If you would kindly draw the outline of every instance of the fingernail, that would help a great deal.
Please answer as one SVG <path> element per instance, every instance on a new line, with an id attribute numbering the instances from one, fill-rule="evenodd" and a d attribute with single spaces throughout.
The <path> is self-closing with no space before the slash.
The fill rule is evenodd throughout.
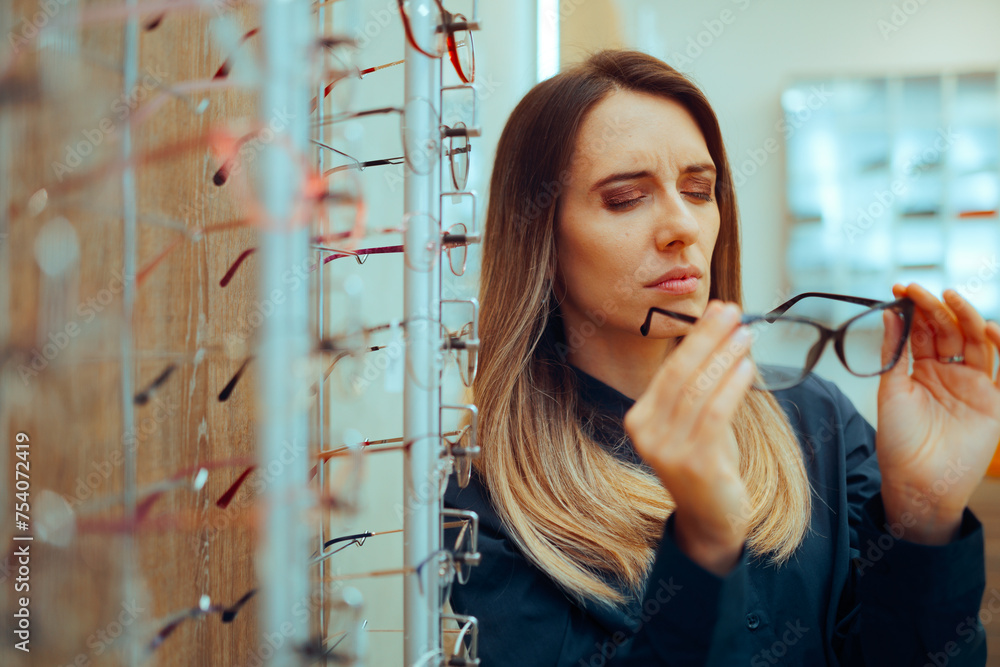
<path id="1" fill-rule="evenodd" d="M 741 346 L 750 341 L 751 337 L 749 329 L 744 326 L 740 326 L 732 335 L 731 337 L 734 343 L 741 345 Z"/>

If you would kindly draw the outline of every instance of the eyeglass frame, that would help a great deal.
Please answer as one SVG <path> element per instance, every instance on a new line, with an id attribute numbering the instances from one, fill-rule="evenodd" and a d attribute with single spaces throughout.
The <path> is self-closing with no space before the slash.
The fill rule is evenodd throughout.
<path id="1" fill-rule="evenodd" d="M 222 623 L 230 623 L 235 620 L 239 612 L 246 603 L 257 594 L 258 588 L 252 588 L 239 599 L 239 600 L 231 605 L 225 605 L 213 604 L 208 595 L 202 595 L 197 606 L 189 608 L 177 613 L 167 622 L 161 628 L 147 646 L 147 651 L 151 653 L 158 649 L 183 622 L 190 619 L 198 620 L 217 613 L 221 615 Z"/>
<path id="2" fill-rule="evenodd" d="M 452 549 L 453 559 L 456 564 L 456 577 L 461 585 L 468 583 L 471 567 L 479 566 L 482 558 L 478 550 L 479 520 L 478 514 L 471 510 L 444 508 L 440 511 L 442 519 L 446 517 L 458 519 L 466 523 L 459 529 L 459 535 L 455 544 L 456 548 Z M 457 549 L 459 542 L 467 532 L 468 548 L 459 553 Z M 462 566 L 466 566 L 470 568 L 468 573 L 464 573 L 458 564 L 460 561 Z M 444 540 L 445 527 L 442 523 L 442 542 Z"/>
<path id="3" fill-rule="evenodd" d="M 331 254 L 322 258 L 320 264 L 326 264 L 337 259 L 353 257 L 358 265 L 364 265 L 369 255 L 408 253 L 405 244 L 400 244 L 389 246 L 379 246 L 354 250 L 338 248 L 314 244 L 310 247 Z M 440 251 L 448 255 L 448 262 L 449 268 L 456 277 L 464 276 L 467 260 L 467 252 L 461 263 L 460 271 L 456 271 L 451 258 L 451 251 L 455 248 L 466 247 L 479 239 L 478 234 L 458 233 L 452 231 L 458 226 L 467 229 L 464 222 L 458 222 L 451 225 L 447 230 L 441 231 Z M 405 232 L 405 228 L 400 230 L 394 229 L 388 230 L 393 233 Z M 418 214 L 425 215 L 434 222 L 438 222 L 434 217 L 428 214 Z M 433 263 L 426 270 L 430 271 L 433 267 Z M 416 271 L 422 271 L 418 268 L 412 269 Z"/>
<path id="4" fill-rule="evenodd" d="M 834 340 L 834 348 L 841 363 L 848 372 L 857 377 L 874 377 L 885 373 L 895 367 L 901 357 L 911 330 L 915 306 L 914 302 L 907 296 L 893 301 L 882 301 L 852 296 L 818 292 L 808 292 L 796 296 L 766 314 L 760 315 L 742 315 L 740 325 L 763 321 L 771 323 L 778 319 L 809 325 L 819 330 L 820 338 L 811 348 L 801 375 L 795 382 L 786 386 L 760 387 L 755 381 L 753 386 L 760 390 L 773 391 L 791 388 L 802 382 L 816 366 L 830 340 Z M 843 338 L 848 327 L 857 320 L 870 314 L 877 309 L 885 310 L 899 307 L 904 317 L 904 330 L 891 362 L 876 373 L 857 373 L 848 366 L 843 347 Z M 868 309 L 850 318 L 834 330 L 813 319 L 797 316 L 788 316 L 783 314 L 800 300 L 807 297 L 819 297 L 866 306 Z M 644 322 L 640 328 L 640 334 L 647 337 L 650 327 L 653 314 L 658 313 L 692 324 L 696 323 L 700 318 L 656 307 L 651 307 Z"/>
<path id="5" fill-rule="evenodd" d="M 470 355 L 475 354 L 474 366 L 469 372 L 469 379 L 467 383 L 462 376 L 462 383 L 467 387 L 472 387 L 478 371 L 478 359 L 480 342 L 478 328 L 478 319 L 479 301 L 474 297 L 459 299 L 441 299 L 439 303 L 466 303 L 472 308 L 471 320 L 457 332 L 449 333 L 449 338 L 444 349 L 451 350 L 468 350 Z M 466 342 L 461 339 L 463 330 L 471 323 L 470 338 Z M 460 378 L 462 375 L 460 357 L 456 354 L 456 359 L 459 364 Z"/>
<path id="6" fill-rule="evenodd" d="M 460 136 L 471 138 L 481 136 L 481 129 L 475 126 L 477 115 L 476 103 L 473 104 L 472 118 L 473 126 L 468 126 L 463 122 L 457 122 L 450 126 L 444 124 L 442 115 L 431 100 L 421 97 L 411 98 L 405 107 L 382 107 L 338 114 L 311 124 L 313 129 L 370 116 L 397 113 L 400 118 L 400 131 L 404 154 L 402 158 L 414 173 L 427 174 L 433 169 L 433 164 L 425 169 L 418 169 L 415 154 L 426 152 L 423 148 L 415 148 L 411 151 L 407 146 L 407 108 L 412 104 L 425 102 L 432 113 L 432 118 L 436 120 L 437 134 L 433 151 L 438 157 L 434 160 L 439 163 L 444 146 L 444 140 Z M 451 90 L 465 87 L 474 90 L 471 86 L 449 86 L 441 90 Z M 445 153 L 451 163 L 453 159 L 451 150 Z M 453 178 L 456 189 L 461 189 L 458 185 Z M 389 158 L 389 160 L 396 160 L 400 158 Z M 329 147 L 324 144 L 319 144 L 325 147 Z"/>
<path id="7" fill-rule="evenodd" d="M 471 415 L 469 424 L 459 429 L 454 441 L 444 436 L 448 444 L 448 453 L 453 459 L 454 471 L 460 488 L 466 488 L 471 480 L 472 460 L 478 458 L 481 452 L 480 448 L 477 444 L 478 418 L 478 407 L 474 404 L 443 404 L 440 409 L 466 410 Z M 457 462 L 460 457 L 468 458 L 468 474 L 460 473 Z M 465 446 L 461 446 L 461 441 L 468 433 L 469 443 Z"/>
<path id="8" fill-rule="evenodd" d="M 445 9 L 441 0 L 433 0 L 441 14 L 444 24 L 434 26 L 434 32 L 445 32 L 445 49 L 439 53 L 431 53 L 422 48 L 414 36 L 408 15 L 404 9 L 404 0 L 397 0 L 397 4 L 403 24 L 406 38 L 409 44 L 422 55 L 434 59 L 443 58 L 445 52 L 449 53 L 449 57 L 460 79 L 466 84 L 474 82 L 474 43 L 471 36 L 474 31 L 480 29 L 481 25 L 478 19 L 478 0 L 473 0 L 472 20 L 467 19 L 462 13 L 453 14 Z M 472 71 L 468 76 L 462 71 L 458 62 L 457 45 L 454 38 L 454 33 L 465 30 L 470 34 L 470 45 L 472 52 Z M 452 19 L 459 15 L 463 20 L 458 22 Z"/>
<path id="9" fill-rule="evenodd" d="M 446 654 L 441 664 L 448 667 L 477 667 L 481 664 L 478 655 L 478 618 L 470 615 L 452 614 L 441 614 L 442 621 L 454 621 L 460 625 L 454 649 Z M 463 640 L 467 628 L 471 628 L 470 636 L 470 645 L 466 648 Z M 461 646 L 468 657 L 464 658 L 460 657 L 457 650 Z"/>
<path id="10" fill-rule="evenodd" d="M 478 124 L 478 96 L 474 86 L 467 83 L 457 85 L 445 86 L 440 89 L 439 104 L 441 111 L 439 115 L 439 122 L 442 133 L 442 140 L 447 139 L 447 149 L 442 141 L 442 148 L 449 159 L 452 183 L 457 191 L 464 191 L 468 180 L 468 164 L 466 168 L 466 173 L 460 184 L 455 172 L 455 163 L 453 155 L 457 152 L 471 153 L 471 147 L 468 143 L 468 139 L 481 136 L 481 130 Z M 456 121 L 450 126 L 444 124 L 444 92 L 454 90 L 468 90 L 472 92 L 471 124 L 467 126 L 463 121 Z M 456 151 L 453 147 L 453 139 L 459 136 L 464 136 L 467 143 L 465 149 Z"/>

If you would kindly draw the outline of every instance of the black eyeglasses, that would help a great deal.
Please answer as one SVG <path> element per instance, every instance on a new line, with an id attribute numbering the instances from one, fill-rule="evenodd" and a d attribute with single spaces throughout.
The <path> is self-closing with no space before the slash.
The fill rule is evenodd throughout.
<path id="1" fill-rule="evenodd" d="M 256 587 L 245 593 L 237 602 L 230 606 L 213 604 L 208 595 L 202 595 L 197 606 L 180 612 L 167 622 L 148 644 L 148 651 L 154 651 L 187 619 L 199 619 L 209 615 L 217 613 L 221 615 L 223 623 L 231 623 L 245 604 L 257 593 Z"/>
<path id="2" fill-rule="evenodd" d="M 859 377 L 877 376 L 891 370 L 900 359 L 911 329 L 915 304 L 907 297 L 894 301 L 886 302 L 865 298 L 818 292 L 807 292 L 796 296 L 764 315 L 742 315 L 741 324 L 749 327 L 752 341 L 750 354 L 757 366 L 758 375 L 752 386 L 757 389 L 771 391 L 790 388 L 802 382 L 815 367 L 828 343 L 832 339 L 838 357 L 848 372 Z M 784 315 L 792 306 L 806 298 L 819 298 L 864 306 L 865 310 L 855 315 L 834 330 L 811 318 Z M 644 336 L 648 336 L 654 312 L 693 324 L 699 319 L 690 315 L 653 307 L 648 312 L 639 332 Z M 894 349 L 891 359 L 885 364 L 881 359 L 881 349 L 887 335 L 891 336 Z"/>
<path id="3" fill-rule="evenodd" d="M 478 515 L 471 511 L 443 509 L 442 517 L 452 516 L 456 512 L 464 513 L 455 521 L 443 521 L 442 530 L 459 529 L 459 533 L 455 541 L 456 561 L 461 561 L 463 569 L 459 573 L 461 583 L 466 583 L 468 579 L 468 567 L 479 564 L 480 556 L 477 550 L 478 532 Z M 363 547 L 369 537 L 404 533 L 402 528 L 377 532 L 366 531 L 359 533 L 335 537 L 323 542 L 323 547 L 312 554 L 309 564 L 316 564 L 329 559 L 338 553 L 352 546 Z"/>
<path id="4" fill-rule="evenodd" d="M 403 107 L 383 107 L 354 112 L 341 113 L 313 123 L 313 129 L 340 124 L 346 121 L 394 113 L 400 115 L 400 134 L 404 156 L 372 161 L 359 161 L 347 155 L 352 164 L 340 168 L 356 168 L 360 165 L 373 166 L 380 164 L 398 164 L 403 161 L 417 174 L 427 175 L 438 162 L 442 148 L 449 163 L 453 183 L 457 190 L 463 190 L 467 182 L 470 148 L 468 139 L 481 136 L 481 130 L 460 120 L 447 125 L 443 121 L 441 115 L 431 102 L 423 98 L 413 98 Z M 476 114 L 475 103 L 473 103 L 471 123 L 475 124 Z M 321 147 L 337 151 L 325 143 L 313 141 Z M 471 88 L 467 86 L 454 86 L 442 90 Z M 325 173 L 332 173 L 336 168 Z"/>

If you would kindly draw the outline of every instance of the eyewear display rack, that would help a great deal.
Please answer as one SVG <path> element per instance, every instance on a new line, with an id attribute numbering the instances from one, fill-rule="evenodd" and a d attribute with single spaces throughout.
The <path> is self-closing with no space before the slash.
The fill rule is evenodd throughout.
<path id="1" fill-rule="evenodd" d="M 309 503 L 307 496 L 309 457 L 297 456 L 277 474 L 261 498 L 265 520 L 256 563 L 262 596 L 261 611 L 258 618 L 262 637 L 293 624 L 267 664 L 277 667 L 294 667 L 302 663 L 295 646 L 305 646 L 309 639 L 309 618 L 289 616 L 297 601 L 309 599 L 311 579 L 307 530 L 302 518 Z M 258 433 L 258 459 L 262 470 L 272 461 L 280 460 L 286 442 L 300 443 L 302 452 L 309 440 L 308 412 L 295 404 L 298 393 L 292 369 L 303 366 L 309 353 L 308 294 L 298 289 L 274 306 L 277 312 L 265 320 L 259 356 L 261 422 Z M 265 125 L 271 112 L 284 106 L 293 110 L 286 134 L 291 149 L 304 155 L 308 138 L 307 85 L 298 72 L 308 59 L 309 46 L 315 38 L 307 1 L 267 0 L 262 9 L 264 51 L 259 123 Z M 267 230 L 261 233 L 262 263 L 259 292 L 262 298 L 283 289 L 282 276 L 289 266 L 302 266 L 308 258 L 308 229 L 291 229 L 297 194 L 304 191 L 303 175 L 287 148 L 274 141 L 265 147 L 261 167 L 261 195 L 267 216 L 290 229 Z"/>
<path id="2" fill-rule="evenodd" d="M 448 474 L 445 462 L 455 460 L 450 452 L 442 451 L 442 409 L 456 408 L 472 412 L 474 425 L 475 406 L 444 406 L 440 380 L 443 351 L 460 345 L 475 349 L 479 345 L 475 334 L 463 341 L 449 333 L 442 338 L 435 327 L 408 327 L 406 352 L 411 372 L 406 374 L 404 401 L 404 438 L 409 445 L 404 456 L 404 570 L 416 573 L 404 579 L 404 664 L 415 667 L 429 664 L 456 665 L 479 665 L 474 650 L 478 628 L 475 618 L 452 618 L 473 626 L 472 650 L 463 657 L 443 647 L 444 621 L 442 594 L 443 577 L 455 577 L 455 560 L 444 560 L 442 486 L 435 482 Z M 407 43 L 405 58 L 405 121 L 411 148 L 423 147 L 434 152 L 436 169 L 429 169 L 425 175 L 408 168 L 405 176 L 404 208 L 408 216 L 423 215 L 438 222 L 438 226 L 412 225 L 406 229 L 406 252 L 418 257 L 427 248 L 438 248 L 441 253 L 429 271 L 406 264 L 404 288 L 405 322 L 442 321 L 442 276 L 445 250 L 442 207 L 446 164 L 443 153 L 454 150 L 446 139 L 457 134 L 440 122 L 422 116 L 429 113 L 444 114 L 442 81 L 447 53 L 436 59 L 427 57 L 413 43 L 432 43 L 443 28 L 431 20 L 441 8 L 440 0 L 417 0 L 409 2 L 410 30 L 415 39 Z M 465 23 L 466 40 L 479 28 L 478 13 L 473 5 L 472 20 L 445 14 L 446 23 L 456 20 Z M 472 232 L 457 240 L 464 244 L 479 241 L 474 224 Z M 472 300 L 472 332 L 477 332 L 477 308 Z M 479 135 L 477 128 L 460 128 L 465 138 Z M 446 30 L 454 58 L 455 32 Z M 437 100 L 439 108 L 428 107 L 422 100 Z"/>
<path id="3" fill-rule="evenodd" d="M 64 661 L 61 649 L 81 646 L 93 624 L 113 627 L 123 600 L 157 601 L 157 609 L 126 623 L 101 651 L 100 660 L 86 649 L 77 655 L 89 658 L 88 664 L 222 664 L 212 650 L 226 643 L 225 659 L 245 663 L 251 650 L 262 665 L 290 667 L 333 658 L 340 664 L 367 665 L 362 648 L 364 624 L 356 625 L 351 650 L 330 654 L 338 642 L 325 635 L 331 614 L 322 563 L 316 568 L 315 527 L 306 516 L 319 505 L 319 553 L 323 553 L 331 521 L 323 512 L 336 493 L 322 463 L 315 466 L 321 493 L 311 495 L 312 456 L 286 456 L 289 447 L 315 454 L 324 447 L 325 403 L 322 372 L 318 380 L 318 400 L 308 405 L 303 399 L 302 383 L 318 379 L 305 371 L 317 337 L 324 338 L 324 280 L 310 286 L 319 296 L 307 289 L 288 289 L 285 280 L 289 266 L 323 267 L 323 253 L 318 260 L 310 247 L 314 221 L 302 225 L 303 196 L 316 186 L 316 170 L 304 169 L 302 156 L 309 155 L 313 119 L 323 119 L 324 81 L 317 92 L 303 70 L 322 42 L 329 16 L 349 9 L 360 15 L 354 0 L 254 0 L 223 2 L 191 0 L 148 1 L 128 0 L 91 6 L 71 0 L 65 14 L 45 18 L 50 34 L 62 39 L 59 30 L 84 34 L 84 26 L 100 25 L 121 44 L 113 59 L 120 64 L 121 77 L 117 83 L 128 93 L 144 84 L 140 47 L 166 18 L 173 29 L 191 14 L 259 9 L 258 25 L 239 38 L 220 41 L 236 52 L 253 36 L 259 41 L 260 72 L 253 75 L 253 85 L 242 84 L 244 91 L 256 92 L 255 127 L 273 126 L 276 109 L 285 109 L 285 123 L 256 150 L 254 201 L 259 205 L 260 224 L 214 220 L 205 225 L 205 217 L 230 211 L 199 191 L 177 219 L 164 221 L 144 213 L 152 188 L 142 170 L 153 169 L 182 151 L 203 152 L 178 170 L 178 188 L 203 177 L 205 164 L 218 165 L 218 133 L 203 133 L 199 144 L 175 140 L 191 125 L 201 122 L 209 91 L 213 94 L 224 85 L 218 72 L 212 80 L 184 81 L 186 54 L 175 43 L 167 56 L 178 58 L 168 82 L 160 81 L 148 93 L 151 99 L 173 101 L 184 114 L 194 112 L 175 128 L 164 120 L 159 134 L 148 130 L 150 106 L 131 105 L 115 132 L 115 152 L 106 151 L 57 184 L 43 171 L 50 166 L 39 158 L 42 168 L 21 176 L 13 172 L 11 156 L 2 157 L 6 171 L 0 178 L 17 186 L 0 193 L 3 215 L 0 221 L 0 255 L 4 285 L 0 309 L 6 317 L 0 325 L 0 371 L 0 403 L 13 399 L 6 407 L 0 404 L 4 440 L 25 425 L 40 442 L 56 442 L 58 433 L 67 442 L 77 433 L 69 422 L 75 417 L 90 417 L 93 424 L 79 424 L 79 433 L 110 431 L 94 455 L 115 461 L 121 482 L 95 482 L 94 495 L 102 498 L 101 512 L 113 505 L 122 522 L 83 522 L 77 506 L 67 510 L 77 532 L 67 543 L 72 544 L 81 537 L 91 540 L 84 527 L 97 525 L 114 537 L 87 542 L 121 554 L 114 567 L 93 575 L 93 554 L 86 557 L 79 572 L 66 568 L 67 581 L 100 587 L 101 598 L 85 599 L 85 593 L 59 591 L 54 576 L 49 589 L 36 598 L 40 643 L 49 640 L 63 630 L 60 646 L 48 654 Z M 403 390 L 404 459 L 403 574 L 402 584 L 404 612 L 403 639 L 404 664 L 410 667 L 478 665 L 474 650 L 477 630 L 475 619 L 444 614 L 445 594 L 456 576 L 455 553 L 445 548 L 443 517 L 458 516 L 475 527 L 476 517 L 443 510 L 443 484 L 461 454 L 466 468 L 475 450 L 475 406 L 442 404 L 443 360 L 457 350 L 477 349 L 476 301 L 442 298 L 442 270 L 446 248 L 464 247 L 479 240 L 475 225 L 469 234 L 442 231 L 442 200 L 447 195 L 469 196 L 475 209 L 475 194 L 470 192 L 444 192 L 442 185 L 446 168 L 455 169 L 451 138 L 478 136 L 477 129 L 442 125 L 442 110 L 428 99 L 443 105 L 442 71 L 450 58 L 457 68 L 454 29 L 470 31 L 479 29 L 474 3 L 471 20 L 448 14 L 438 0 L 400 0 L 397 5 L 406 26 L 404 110 L 404 149 L 408 154 L 404 175 L 404 275 L 405 368 Z M 182 289 L 201 295 L 216 287 L 204 279 L 199 261 L 215 270 L 202 249 L 191 247 L 228 224 L 228 229 L 257 227 L 257 281 L 248 292 L 228 291 L 244 298 L 231 297 L 228 306 L 245 319 L 249 304 L 269 303 L 270 312 L 254 325 L 256 341 L 242 359 L 242 364 L 223 394 L 229 391 L 252 358 L 256 372 L 256 423 L 252 427 L 252 457 L 238 458 L 247 451 L 219 449 L 202 448 L 202 439 L 226 436 L 225 429 L 210 430 L 203 414 L 218 408 L 204 380 L 228 372 L 236 354 L 215 338 L 208 347 L 140 350 L 138 343 L 158 324 L 156 316 L 170 322 L 173 311 L 146 295 L 153 291 L 161 298 L 170 288 L 160 285 L 140 293 L 140 282 L 157 272 L 161 278 L 172 261 L 195 275 L 176 278 Z M 76 293 L 68 287 L 83 264 L 99 281 L 104 279 L 106 256 L 116 259 L 122 257 L 120 310 L 106 328 L 115 334 L 97 357 L 77 359 L 76 349 L 94 353 L 88 346 L 103 335 L 83 332 L 59 361 L 75 375 L 86 362 L 113 365 L 114 378 L 89 387 L 77 380 L 65 385 L 57 365 L 23 392 L 14 381 L 18 368 L 31 363 L 32 351 L 27 340 L 44 342 L 43 334 L 62 324 L 61 315 L 45 320 L 57 291 L 67 304 L 75 306 Z M 205 509 L 214 505 L 224 509 L 222 498 L 212 504 L 203 495 L 175 499 L 176 489 L 203 490 L 206 476 L 217 486 L 217 469 L 231 475 L 234 464 L 246 469 L 231 488 L 234 493 L 254 469 L 270 473 L 258 496 L 240 509 L 253 510 L 261 519 L 254 544 L 242 538 L 224 546 L 210 545 L 214 557 L 209 568 L 210 538 L 178 539 L 187 522 L 205 532 Z M 67 261 L 71 269 L 46 279 L 34 264 L 27 250 L 33 242 L 40 266 L 51 249 L 39 250 L 38 229 L 61 217 L 69 192 L 93 208 L 101 202 L 87 201 L 94 183 L 115 185 L 120 196 L 121 210 L 101 213 L 121 224 L 113 241 L 81 236 L 92 231 L 90 214 L 71 217 L 61 229 L 56 249 L 64 253 L 70 245 L 77 253 Z M 38 462 L 47 450 L 52 466 L 66 469 L 38 483 L 56 491 L 46 498 L 59 505 L 72 490 L 72 482 L 87 478 L 88 464 L 103 464 L 104 459 L 87 459 L 87 453 L 56 449 L 49 443 L 36 446 Z M 187 401 L 158 422 L 157 432 L 140 446 L 122 446 L 121 434 L 133 433 L 155 400 L 172 391 Z M 178 627 L 196 636 L 189 628 L 197 621 L 214 616 L 229 624 L 251 597 L 257 610 L 257 629 L 224 632 L 199 626 L 199 642 L 178 647 Z M 23 103 L 21 81 L 12 76 L 19 57 L 0 61 L 0 130 L 9 138 L 8 111 Z M 155 536 L 165 548 L 151 558 L 148 542 L 141 542 L 135 527 L 149 528 L 148 512 L 154 504 L 194 509 L 190 517 L 180 512 L 152 516 L 171 519 L 163 535 Z M 457 409 L 471 415 L 473 444 L 462 447 L 443 438 L 441 410 Z M 54 406 L 67 396 L 85 395 L 89 405 L 101 406 L 87 414 L 88 407 L 75 407 L 64 424 L 45 423 L 45 407 L 30 405 L 45 394 Z M 458 334 L 445 331 L 440 306 L 448 301 L 464 301 L 472 306 L 472 325 Z M 140 232 L 152 222 L 159 229 L 172 229 L 179 237 L 154 248 L 141 243 Z M 28 308 L 5 290 L 23 289 L 31 281 L 42 285 L 39 305 Z M 445 621 L 460 622 L 458 650 L 445 649 L 443 637 Z M 66 137 L 48 131 L 51 142 L 39 147 L 38 156 L 60 154 Z M 439 50 L 436 58 L 413 44 L 443 42 L 445 34 L 451 41 L 451 52 Z M 64 510 L 39 507 L 39 523 L 51 532 L 57 526 L 53 517 Z M 171 557 L 185 550 L 188 545 L 194 546 L 197 566 L 171 561 Z M 31 335 L 18 340 L 14 321 L 24 321 L 26 312 L 32 315 Z M 59 559 L 42 555 L 38 571 L 47 573 L 58 568 Z M 296 613 L 296 607 L 318 595 L 320 601 L 306 617 Z M 224 419 L 250 424 L 248 411 L 233 410 Z M 233 244 L 211 246 L 217 255 L 232 256 Z M 251 522 L 226 517 L 224 526 L 246 528 Z M 405 224 L 417 216 L 436 221 L 437 225 Z M 17 10 L 30 17 L 29 0 L 18 0 Z M 173 576 L 191 574 L 190 581 L 164 579 L 163 570 Z M 308 100 L 315 93 L 321 102 L 314 116 Z M 282 638 L 265 651 L 264 639 L 277 634 Z M 156 333 L 154 342 L 178 343 L 176 339 Z M 175 204 L 165 187 L 161 207 Z M 469 553 L 462 567 L 477 563 L 478 554 Z M 425 160 L 431 168 L 413 169 L 413 160 Z M 189 427 L 192 417 L 201 421 L 195 437 Z M 202 104 L 193 104 L 194 92 L 207 94 Z M 177 28 L 192 35 L 202 24 Z M 254 587 L 230 597 L 233 586 Z M 78 133 L 78 127 L 68 122 L 65 135 Z M 162 571 L 142 571 L 152 560 Z M 214 304 L 211 318 L 226 321 Z M 28 99 L 37 92 L 34 82 L 26 87 Z M 208 356 L 216 367 L 198 369 Z M 11 405 L 26 407 L 23 415 L 14 414 Z M 32 132 L 47 133 L 27 119 Z M 246 553 L 252 554 L 252 573 L 248 571 Z M 0 655 L 22 658 L 2 647 Z M 186 466 L 198 472 L 190 483 Z M 222 154 L 235 150 L 231 144 L 224 145 Z M 217 599 L 237 600 L 228 607 Z M 223 529 L 213 528 L 210 535 L 217 537 Z M 283 294 L 281 300 L 271 300 L 276 291 Z M 9 480 L 4 479 L 0 491 L 9 488 Z M 4 464 L 0 469 L 6 477 L 10 471 Z M 221 562 L 226 565 L 221 576 L 217 574 Z M 176 360 L 164 369 L 164 359 Z M 214 176 L 218 187 L 221 166 Z M 51 183 L 46 192 L 38 183 Z M 206 160 L 209 146 L 216 152 Z M 173 607 L 164 615 L 163 603 Z M 236 143 L 237 150 L 245 142 L 242 137 Z M 420 261 L 433 253 L 434 261 Z M 217 557 L 222 551 L 231 561 Z M 348 604 L 356 612 L 356 599 Z M 47 392 L 56 386 L 58 396 Z M 188 370 L 174 370 L 189 363 Z M 65 618 L 73 621 L 59 628 Z M 191 607 L 193 590 L 197 604 Z M 223 67 L 233 66 L 228 57 Z M 49 582 L 39 581 L 42 590 Z M 220 456 L 233 453 L 231 460 Z M 152 642 L 148 630 L 154 628 Z"/>
<path id="4" fill-rule="evenodd" d="M 439 390 L 427 389 L 434 384 L 416 380 L 431 377 L 436 355 L 441 352 L 435 348 L 436 337 L 427 327 L 410 327 L 406 333 L 408 365 L 415 373 L 407 373 L 404 391 L 404 438 L 412 444 L 404 455 L 404 570 L 414 569 L 429 559 L 442 545 L 440 522 L 440 499 L 426 490 L 437 486 L 421 484 L 425 480 L 435 479 L 439 461 L 436 441 L 423 436 L 429 433 L 441 433 L 441 398 Z M 429 656 L 437 655 L 440 647 L 440 612 L 437 608 L 440 571 L 433 567 L 421 568 L 426 578 L 420 582 L 421 573 L 404 578 L 404 664 L 415 665 Z M 440 319 L 440 288 L 442 261 L 438 261 L 430 271 L 420 272 L 406 266 L 404 277 L 404 317 L 408 323 L 420 318 Z M 422 106 L 409 103 L 421 98 L 434 100 L 433 93 L 440 84 L 436 63 L 419 52 L 408 42 L 405 55 L 405 97 L 407 112 L 421 113 Z M 409 168 L 404 176 L 404 210 L 408 212 L 428 211 L 440 193 L 441 183 L 433 174 L 419 175 Z M 436 27 L 430 22 L 432 0 L 416 0 L 411 29 L 416 36 L 432 35 Z M 437 244 L 438 240 L 428 235 L 441 233 L 415 226 L 407 230 L 405 243 L 408 252 Z M 429 126 L 425 119 L 403 118 L 407 128 L 419 133 Z M 440 137 L 417 134 L 413 144 L 433 146 L 439 145 Z"/>

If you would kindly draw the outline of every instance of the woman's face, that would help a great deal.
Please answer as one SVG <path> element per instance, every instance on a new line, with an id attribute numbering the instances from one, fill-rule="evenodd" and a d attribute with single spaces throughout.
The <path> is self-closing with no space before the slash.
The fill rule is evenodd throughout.
<path id="1" fill-rule="evenodd" d="M 652 305 L 700 317 L 708 303 L 711 258 L 720 227 L 720 214 L 714 194 L 716 169 L 699 127 L 686 109 L 675 101 L 643 93 L 616 91 L 597 104 L 586 117 L 578 135 L 557 220 L 557 276 L 554 286 L 564 320 L 567 341 L 571 349 L 591 338 L 628 343 L 628 336 L 640 337 L 639 329 Z M 689 325 L 668 317 L 654 316 L 650 338 L 673 338 L 684 333 Z M 662 280 L 671 271 L 694 276 L 683 280 Z"/>

